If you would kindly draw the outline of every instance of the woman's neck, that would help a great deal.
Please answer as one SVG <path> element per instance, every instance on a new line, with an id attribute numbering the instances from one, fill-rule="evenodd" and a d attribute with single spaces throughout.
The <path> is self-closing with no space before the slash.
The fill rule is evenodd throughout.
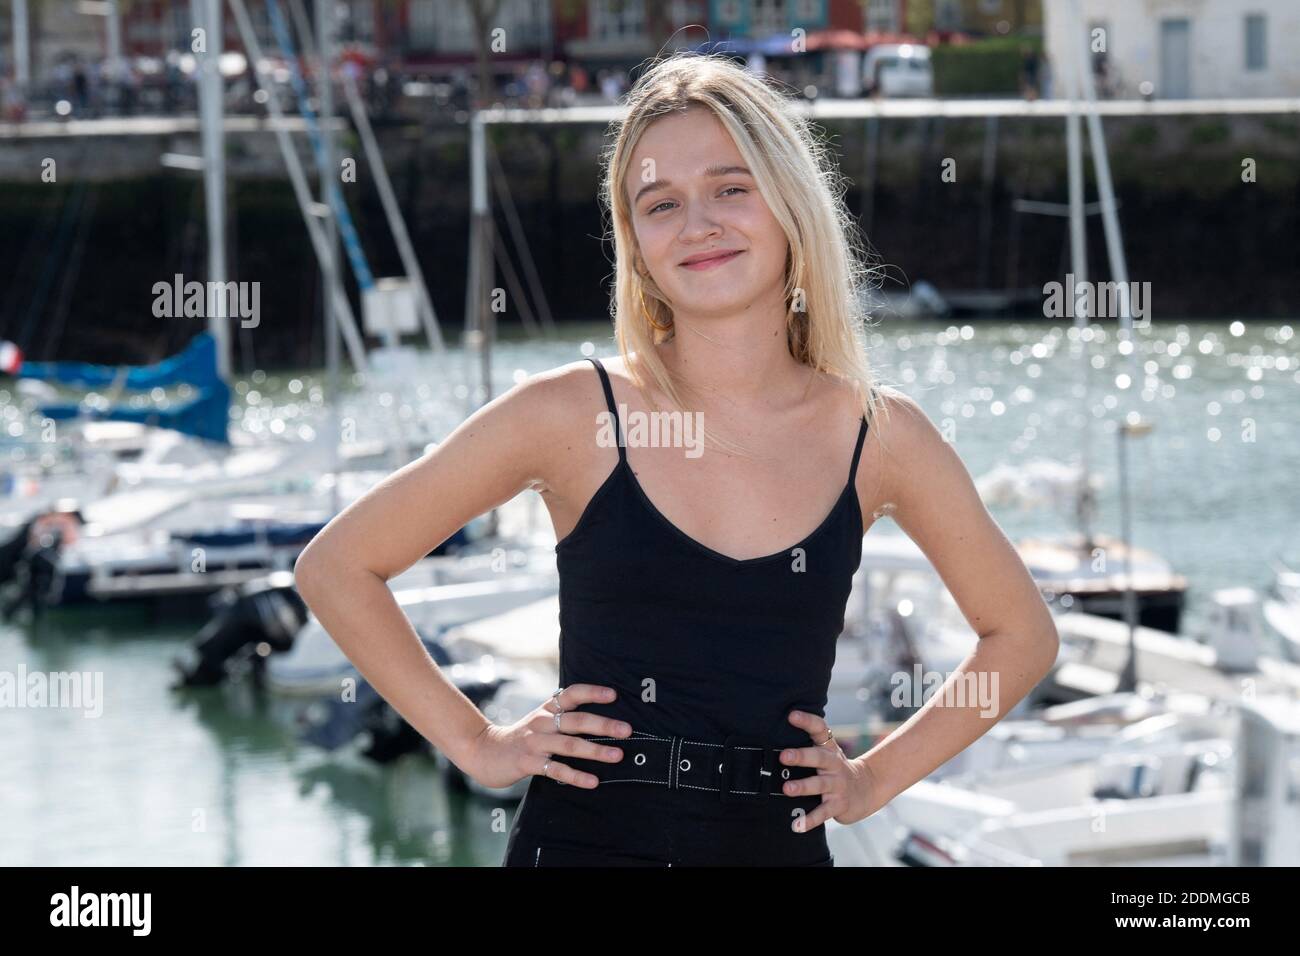
<path id="1" fill-rule="evenodd" d="M 784 307 L 780 302 L 776 308 L 766 308 L 758 316 L 751 311 L 723 318 L 713 317 L 701 318 L 684 315 L 674 317 L 674 337 L 658 347 L 660 356 L 684 392 L 683 398 L 692 404 L 696 401 L 711 404 L 719 401 L 736 409 L 761 413 L 787 406 L 805 394 L 810 380 L 810 369 L 794 359 L 789 350 Z"/>

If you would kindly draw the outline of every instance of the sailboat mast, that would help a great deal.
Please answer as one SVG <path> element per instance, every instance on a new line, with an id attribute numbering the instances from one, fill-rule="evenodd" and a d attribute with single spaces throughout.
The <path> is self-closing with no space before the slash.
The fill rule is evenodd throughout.
<path id="1" fill-rule="evenodd" d="M 338 281 L 338 227 L 333 214 L 326 217 L 326 252 L 322 277 L 322 299 L 326 312 L 326 346 L 328 393 L 331 406 L 331 467 L 335 479 L 332 483 L 331 504 L 334 511 L 339 511 L 338 473 L 341 469 L 339 446 L 341 439 L 340 336 L 339 319 L 333 303 L 336 291 L 341 291 Z M 330 70 L 333 56 L 333 29 L 334 3 L 330 0 L 317 0 L 315 5 L 319 78 L 318 94 L 321 147 L 318 153 L 321 202 L 327 206 L 335 168 L 335 136 L 333 128 L 333 96 Z"/>
<path id="2" fill-rule="evenodd" d="M 225 314 L 227 298 L 223 291 L 227 276 L 225 240 L 226 190 L 224 157 L 223 96 L 220 60 L 224 47 L 222 11 L 222 0 L 196 0 L 191 9 L 202 23 L 206 36 L 206 52 L 201 59 L 199 101 L 207 232 L 209 297 L 207 305 L 208 329 L 217 344 L 217 365 L 219 377 L 228 384 L 231 380 L 229 323 Z"/>
<path id="3" fill-rule="evenodd" d="M 1123 572 L 1123 612 L 1129 631 L 1127 657 L 1117 685 L 1117 691 L 1132 691 L 1138 685 L 1136 635 L 1138 612 L 1133 577 L 1133 553 L 1129 497 L 1129 474 L 1126 443 L 1130 434 L 1141 434 L 1150 429 L 1132 409 L 1139 384 L 1137 357 L 1133 337 L 1129 279 L 1119 229 L 1113 184 L 1100 118 L 1096 110 L 1096 89 L 1090 65 L 1085 65 L 1089 54 L 1088 33 L 1079 0 L 1069 0 L 1069 31 L 1075 35 L 1070 58 L 1075 65 L 1075 82 L 1081 86 L 1086 101 L 1089 138 L 1096 173 L 1111 279 L 1118 292 L 1119 317 L 1119 352 L 1127 357 L 1129 372 L 1128 388 L 1120 390 L 1121 417 L 1117 429 L 1121 519 L 1121 556 Z"/>
<path id="4" fill-rule="evenodd" d="M 26 103 L 27 88 L 30 83 L 30 62 L 29 23 L 27 0 L 12 0 L 12 24 L 14 71 L 14 79 L 21 102 Z"/>
<path id="5" fill-rule="evenodd" d="M 1085 69 L 1079 58 L 1088 52 L 1088 33 L 1078 0 L 1070 0 L 1070 13 L 1072 20 L 1072 30 L 1076 32 L 1073 57 L 1087 106 L 1086 116 L 1091 150 L 1096 173 L 1101 211 L 1112 281 L 1116 284 L 1120 309 L 1121 341 L 1132 336 L 1132 315 L 1129 297 L 1129 278 L 1119 227 L 1116 201 L 1106 145 L 1100 118 L 1095 108 L 1096 90 L 1091 69 Z M 1135 349 L 1128 352 L 1131 368 L 1136 368 Z M 1137 382 L 1136 376 L 1133 380 L 1134 387 Z"/>
<path id="6" fill-rule="evenodd" d="M 1071 269 L 1069 287 L 1064 291 L 1073 302 L 1074 324 L 1077 339 L 1075 344 L 1080 356 L 1078 366 L 1081 398 L 1080 405 L 1084 418 L 1082 431 L 1081 472 L 1077 500 L 1077 514 L 1084 552 L 1092 549 L 1094 506 L 1091 481 L 1092 467 L 1092 428 L 1089 347 L 1083 332 L 1088 328 L 1091 317 L 1087 309 L 1088 299 L 1080 300 L 1076 293 L 1077 284 L 1088 280 L 1088 261 L 1086 243 L 1080 109 L 1081 69 L 1077 44 L 1071 44 L 1066 76 L 1070 107 L 1066 120 L 1068 168 L 1070 257 Z"/>
<path id="7" fill-rule="evenodd" d="M 479 406 L 492 400 L 491 358 L 492 314 L 487 295 L 492 283 L 493 250 L 487 178 L 486 132 L 481 105 L 476 105 L 470 120 L 471 217 L 469 286 L 466 316 L 466 342 L 477 348 L 479 359 L 480 385 Z M 489 534 L 495 534 L 499 526 L 498 510 L 494 508 L 489 515 Z"/>

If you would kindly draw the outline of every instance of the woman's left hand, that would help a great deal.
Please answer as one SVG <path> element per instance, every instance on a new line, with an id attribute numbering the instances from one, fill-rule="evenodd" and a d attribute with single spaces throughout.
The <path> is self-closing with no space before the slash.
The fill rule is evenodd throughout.
<path id="1" fill-rule="evenodd" d="M 821 745 L 783 750 L 780 759 L 787 766 L 816 767 L 817 775 L 785 781 L 782 792 L 789 796 L 823 794 L 823 801 L 813 812 L 799 815 L 792 828 L 803 833 L 831 818 L 845 824 L 854 823 L 870 815 L 883 806 L 877 781 L 871 770 L 861 758 L 851 759 L 845 755 L 837 740 L 833 738 Z M 830 728 L 823 717 L 794 709 L 789 715 L 789 722 L 807 732 L 812 740 L 825 739 Z"/>

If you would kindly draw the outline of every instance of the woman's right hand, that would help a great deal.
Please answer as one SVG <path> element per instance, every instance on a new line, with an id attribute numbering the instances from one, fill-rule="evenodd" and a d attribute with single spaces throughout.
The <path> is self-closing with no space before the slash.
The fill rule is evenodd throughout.
<path id="1" fill-rule="evenodd" d="M 616 763 L 623 758 L 623 749 L 597 743 L 574 736 L 578 733 L 612 737 L 630 737 L 633 729 L 624 721 L 574 709 L 583 703 L 610 703 L 617 697 L 613 688 L 591 684 L 574 684 L 563 689 L 557 700 L 563 711 L 557 732 L 557 722 L 551 706 L 557 698 L 553 697 L 512 725 L 489 724 L 478 738 L 464 768 L 466 773 L 485 787 L 500 788 L 511 786 L 525 776 L 543 774 L 557 781 L 591 789 L 596 788 L 600 779 L 592 774 L 576 770 L 553 757 L 566 756 Z"/>

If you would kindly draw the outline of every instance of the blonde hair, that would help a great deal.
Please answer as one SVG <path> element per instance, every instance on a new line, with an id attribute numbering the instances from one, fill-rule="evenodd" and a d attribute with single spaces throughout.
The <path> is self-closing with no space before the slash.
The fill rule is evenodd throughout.
<path id="1" fill-rule="evenodd" d="M 685 53 L 655 61 L 627 93 L 627 117 L 610 125 L 611 142 L 602 155 L 601 200 L 616 255 L 614 288 L 611 303 L 617 345 L 636 384 L 644 393 L 645 380 L 628 356 L 633 352 L 665 395 L 684 411 L 680 393 L 655 346 L 673 336 L 671 307 L 651 276 L 637 269 L 638 248 L 624 186 L 635 147 L 648 127 L 659 117 L 698 105 L 709 109 L 729 133 L 753 175 L 767 205 L 787 236 L 789 247 L 786 265 L 787 343 L 793 359 L 851 382 L 870 425 L 885 407 L 876 391 L 876 380 L 866 356 L 866 313 L 860 297 L 876 276 L 856 226 L 843 201 L 844 181 L 807 119 L 797 112 L 791 99 L 723 56 Z M 795 310 L 796 292 L 802 292 L 802 310 Z M 736 450 L 734 442 L 718 443 Z"/>

